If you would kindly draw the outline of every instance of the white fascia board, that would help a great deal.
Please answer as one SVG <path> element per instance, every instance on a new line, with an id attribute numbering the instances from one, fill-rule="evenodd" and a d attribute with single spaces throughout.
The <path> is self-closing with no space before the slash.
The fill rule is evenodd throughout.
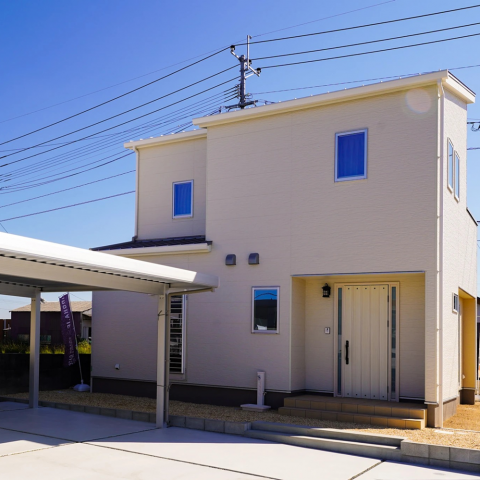
<path id="1" fill-rule="evenodd" d="M 472 103 L 475 97 L 473 93 L 446 70 L 425 74 L 363 86 L 327 93 L 299 99 L 286 101 L 264 106 L 193 119 L 193 124 L 203 128 L 211 126 L 258 118 L 283 113 L 322 106 L 334 103 L 345 102 L 407 89 L 436 84 L 440 81 L 448 86 L 450 90 L 468 103 Z"/>
<path id="2" fill-rule="evenodd" d="M 0 282 L 0 294 L 3 295 L 16 296 L 29 298 L 33 298 L 38 290 L 40 290 L 40 288 L 33 286 L 29 285 L 11 284 L 13 283 Z"/>
<path id="3" fill-rule="evenodd" d="M 152 147 L 169 143 L 181 142 L 191 140 L 200 139 L 198 138 L 206 137 L 207 133 L 205 130 L 196 130 L 192 131 L 179 133 L 161 136 L 143 140 L 133 141 L 128 142 L 124 144 L 124 147 L 131 150 L 143 148 Z"/>
<path id="4" fill-rule="evenodd" d="M 191 285 L 216 288 L 220 284 L 217 276 L 126 258 L 109 255 L 99 252 L 29 238 L 0 232 L 0 273 L 1 271 L 2 256 L 17 258 L 23 258 L 57 266 L 70 266 L 84 270 L 101 271 L 134 279 L 150 280 L 156 282 L 183 284 L 187 287 Z M 105 288 L 108 289 L 108 280 L 105 280 Z"/>
<path id="5" fill-rule="evenodd" d="M 143 256 L 162 255 L 188 254 L 207 253 L 211 252 L 211 245 L 204 243 L 200 243 L 198 244 L 182 245 L 160 246 L 152 247 L 130 248 L 111 250 L 105 250 L 101 252 L 108 254 L 131 257 Z"/>

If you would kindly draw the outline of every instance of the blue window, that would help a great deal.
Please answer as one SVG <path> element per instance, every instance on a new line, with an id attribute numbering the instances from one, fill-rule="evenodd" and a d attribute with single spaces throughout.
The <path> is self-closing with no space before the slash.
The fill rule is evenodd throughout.
<path id="1" fill-rule="evenodd" d="M 336 150 L 335 173 L 335 181 L 343 181 L 367 178 L 367 130 L 356 131 L 336 134 Z"/>
<path id="2" fill-rule="evenodd" d="M 449 188 L 453 191 L 453 187 L 454 167 L 453 165 L 454 161 L 454 148 L 450 140 L 448 140 L 448 184 Z"/>
<path id="3" fill-rule="evenodd" d="M 456 151 L 455 154 L 455 198 L 458 200 L 460 197 L 460 159 Z"/>
<path id="4" fill-rule="evenodd" d="M 193 180 L 189 180 L 191 181 L 177 182 L 173 183 L 173 218 L 192 217 L 193 215 Z"/>

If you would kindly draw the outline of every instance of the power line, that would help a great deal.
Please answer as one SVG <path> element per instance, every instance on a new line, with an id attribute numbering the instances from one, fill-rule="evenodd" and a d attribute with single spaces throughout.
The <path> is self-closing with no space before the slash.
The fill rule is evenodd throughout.
<path id="1" fill-rule="evenodd" d="M 210 50 L 184 60 L 156 70 L 129 79 L 85 94 L 30 112 L 0 121 L 0 124 L 37 113 L 67 103 L 101 92 L 115 87 L 153 74 L 198 58 L 212 53 L 217 51 L 218 49 Z M 322 18 L 272 31 L 254 35 L 254 38 L 267 35 L 278 31 L 282 31 L 304 25 L 345 15 L 359 11 L 394 2 L 395 0 L 389 0 L 387 1 L 348 11 Z M 230 47 L 226 45 L 221 48 L 221 52 Z"/>
<path id="2" fill-rule="evenodd" d="M 133 173 L 137 170 L 130 170 L 125 172 L 100 179 L 86 183 L 67 188 L 62 190 L 57 191 L 34 197 L 27 199 L 11 203 L 10 204 L 0 205 L 0 208 L 3 208 L 23 203 L 35 200 L 41 198 L 76 189 L 82 187 L 97 183 L 122 176 L 131 173 Z"/>
<path id="3" fill-rule="evenodd" d="M 135 191 L 129 191 L 109 196 L 96 199 L 78 203 L 64 206 L 51 209 L 18 216 L 0 220 L 0 222 L 4 222 L 22 218 L 38 215 L 55 211 L 75 207 L 81 205 L 92 203 L 109 199 L 130 194 L 135 193 Z"/>
<path id="4" fill-rule="evenodd" d="M 203 82 L 234 68 L 236 67 L 234 66 L 228 68 L 181 88 L 157 98 L 107 118 L 70 132 L 46 141 L 37 144 L 33 146 L 30 146 L 16 152 L 5 155 L 3 155 L 0 159 L 9 157 L 38 146 L 43 145 L 46 143 L 57 140 L 92 127 L 110 120 L 158 101 Z M 47 152 L 41 152 L 35 155 L 37 155 Z"/>
<path id="5" fill-rule="evenodd" d="M 0 190 L 5 190 L 4 192 L 0 192 L 0 194 L 6 194 L 11 193 L 14 191 L 18 191 L 37 187 L 73 176 L 111 163 L 133 154 L 130 151 L 129 153 L 105 163 L 76 173 L 44 182 L 35 184 L 31 182 L 38 182 L 44 179 L 49 179 L 51 175 L 38 179 L 25 181 L 8 186 L 0 187 Z M 118 155 L 118 153 L 116 153 L 82 166 L 67 170 L 55 175 L 59 175 L 82 168 L 89 165 L 94 164 L 113 156 Z M 181 126 L 181 130 L 192 123 L 190 121 Z M 175 122 L 185 117 L 179 117 L 171 119 Z M 193 112 L 193 114 L 198 113 L 203 113 L 205 109 L 199 111 Z M 177 130 L 178 125 L 173 128 L 173 130 Z M 192 114 L 190 111 L 188 117 Z M 170 131 L 165 132 L 170 134 Z M 211 110 L 209 110 L 210 114 Z"/>
<path id="6" fill-rule="evenodd" d="M 363 52 L 339 56 L 325 58 L 319 59 L 308 60 L 283 64 L 265 66 L 261 69 L 283 67 L 325 61 L 344 58 L 359 56 L 390 51 L 420 46 L 438 43 L 467 38 L 478 36 L 480 35 L 480 33 L 476 33 L 468 35 L 426 42 L 383 49 L 366 52 Z"/>
<path id="7" fill-rule="evenodd" d="M 122 94 L 84 110 L 42 127 L 27 133 L 6 141 L 0 143 L 0 146 L 33 134 L 59 124 L 93 110 L 117 100 L 149 86 L 180 72 L 211 58 L 226 50 L 222 49 L 210 55 L 168 74 Z M 125 113 L 132 110 L 127 110 Z"/>
<path id="8" fill-rule="evenodd" d="M 33 185 L 29 185 L 28 188 L 32 188 L 38 186 L 42 186 L 51 183 L 78 175 L 101 167 L 115 162 L 133 154 L 133 151 L 112 160 L 110 160 L 99 165 L 94 166 L 76 173 L 69 174 L 62 177 L 57 178 L 48 180 L 44 182 Z M 96 163 L 104 159 L 101 159 L 84 166 L 87 166 Z M 13 191 L 23 190 L 28 187 L 20 188 Z M 46 179 L 50 177 L 46 177 L 36 180 L 38 181 Z M 6 187 L 1 187 L 0 190 L 6 189 Z M 10 192 L 2 192 L 3 194 L 8 193 L 12 193 Z M 16 185 L 22 185 L 21 183 Z"/>
<path id="9" fill-rule="evenodd" d="M 75 143 L 103 132 L 111 130 L 118 127 L 145 117 L 174 105 L 181 103 L 194 97 L 216 88 L 237 79 L 235 77 L 214 86 L 192 95 L 150 112 L 113 126 L 100 131 L 75 140 L 73 140 L 61 146 L 56 147 L 52 149 L 32 155 L 13 161 L 7 163 L 0 166 L 0 168 L 4 167 L 8 165 L 17 163 L 39 155 L 44 154 L 57 149 L 65 146 L 71 144 Z M 6 158 L 5 157 L 0 157 L 1 158 Z"/>
<path id="10" fill-rule="evenodd" d="M 202 114 L 208 107 L 208 111 L 223 97 L 225 93 L 230 93 L 231 89 L 224 92 L 215 94 L 211 96 L 152 120 L 140 125 L 111 135 L 109 139 L 102 139 L 67 153 L 61 154 L 48 160 L 39 161 L 32 165 L 18 168 L 4 175 L 9 181 L 13 178 L 29 175 L 40 169 L 44 170 L 47 165 L 50 169 L 56 165 L 64 163 L 69 163 L 76 159 L 87 155 L 93 150 L 95 154 L 111 145 L 118 145 L 118 137 L 124 136 L 128 133 L 139 132 L 146 133 L 150 131 L 155 130 L 160 126 L 179 120 L 188 116 Z M 227 101 L 232 98 L 231 94 L 229 97 L 223 99 Z M 105 147 L 99 148 L 101 145 L 105 145 Z M 83 151 L 83 153 L 75 153 L 79 152 Z"/>
<path id="11" fill-rule="evenodd" d="M 476 8 L 480 7 L 480 4 L 470 6 L 430 13 L 416 16 L 406 17 L 379 22 L 359 25 L 330 30 L 298 35 L 265 40 L 262 40 L 250 42 L 250 44 L 266 43 L 270 42 L 287 40 L 319 35 L 341 32 L 356 29 L 388 24 L 422 18 L 444 14 Z M 246 42 L 235 44 L 238 45 L 246 45 Z"/>
<path id="12" fill-rule="evenodd" d="M 280 93 L 284 92 L 325 87 L 334 86 L 345 85 L 349 84 L 366 82 L 382 80 L 391 79 L 395 79 L 407 77 L 420 75 L 426 73 L 432 73 L 431 70 L 430 72 L 414 73 L 372 78 L 355 80 L 351 81 L 331 83 L 327 84 L 299 87 L 292 88 L 272 91 L 256 92 L 252 92 L 252 95 L 258 95 L 276 93 Z M 458 67 L 448 68 L 449 71 L 460 69 L 464 69 L 475 68 L 480 67 L 480 63 L 475 65 L 464 66 Z"/>
<path id="13" fill-rule="evenodd" d="M 360 8 L 348 11 L 343 13 L 332 15 L 318 19 L 306 22 L 292 26 L 279 29 L 261 34 L 257 35 L 253 35 L 253 38 L 263 36 L 293 28 L 329 19 L 360 11 L 394 2 L 396 0 L 390 0 Z M 257 43 L 256 41 L 252 43 Z"/>
<path id="14" fill-rule="evenodd" d="M 307 54 L 325 51 L 371 44 L 382 42 L 395 40 L 418 36 L 447 31 L 456 29 L 469 27 L 473 26 L 480 25 L 480 22 L 451 27 L 405 35 L 395 37 L 391 37 L 369 41 L 343 45 L 325 48 L 299 52 L 288 53 L 256 58 L 252 59 L 252 61 L 256 61 L 260 60 L 290 56 Z"/>

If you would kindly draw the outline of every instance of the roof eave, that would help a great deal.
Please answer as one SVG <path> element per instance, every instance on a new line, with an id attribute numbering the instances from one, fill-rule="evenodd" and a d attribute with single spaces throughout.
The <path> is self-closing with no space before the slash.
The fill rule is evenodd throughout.
<path id="1" fill-rule="evenodd" d="M 378 83 L 313 96 L 264 106 L 225 113 L 218 115 L 193 119 L 193 124 L 202 128 L 206 128 L 210 126 L 224 124 L 253 119 L 284 113 L 323 106 L 328 104 L 344 102 L 378 95 L 389 92 L 399 91 L 411 88 L 432 85 L 441 81 L 443 85 L 467 103 L 474 103 L 476 95 L 446 70 L 442 71 Z"/>
<path id="2" fill-rule="evenodd" d="M 158 137 L 151 138 L 143 140 L 133 141 L 128 142 L 124 144 L 124 147 L 131 150 L 152 147 L 160 145 L 164 145 L 170 143 L 181 142 L 191 140 L 195 140 L 206 136 L 206 130 L 194 130 L 192 131 L 184 132 L 175 134 L 165 135 Z"/>

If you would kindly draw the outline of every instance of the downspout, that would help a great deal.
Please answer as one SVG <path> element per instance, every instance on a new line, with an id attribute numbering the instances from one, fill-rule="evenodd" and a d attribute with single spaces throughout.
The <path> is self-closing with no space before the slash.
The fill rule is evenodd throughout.
<path id="1" fill-rule="evenodd" d="M 439 188 L 440 198 L 439 213 L 439 227 L 440 229 L 439 236 L 439 302 L 439 383 L 438 393 L 439 399 L 439 427 L 443 429 L 443 422 L 444 418 L 443 409 L 443 363 L 444 359 L 443 336 L 443 312 L 444 308 L 443 303 L 444 294 L 443 275 L 444 233 L 443 219 L 444 197 L 444 118 L 445 94 L 442 83 L 442 80 L 438 80 L 438 105 L 440 113 L 440 133 L 438 141 L 438 153 L 439 157 L 438 166 L 440 170 Z"/>
<path id="2" fill-rule="evenodd" d="M 135 202 L 135 219 L 134 240 L 137 240 L 138 236 L 139 210 L 139 167 L 140 153 L 137 147 L 136 146 L 132 147 L 136 154 L 136 179 Z"/>
<path id="3" fill-rule="evenodd" d="M 214 292 L 215 288 L 211 287 L 211 288 L 198 289 L 196 290 L 171 292 L 167 293 L 166 298 L 167 305 L 166 306 L 165 331 L 165 379 L 164 386 L 165 384 L 164 396 L 165 394 L 164 403 L 164 423 L 169 424 L 169 393 L 171 385 L 170 384 L 170 318 L 171 306 L 170 297 L 176 295 L 187 295 L 208 292 Z"/>

